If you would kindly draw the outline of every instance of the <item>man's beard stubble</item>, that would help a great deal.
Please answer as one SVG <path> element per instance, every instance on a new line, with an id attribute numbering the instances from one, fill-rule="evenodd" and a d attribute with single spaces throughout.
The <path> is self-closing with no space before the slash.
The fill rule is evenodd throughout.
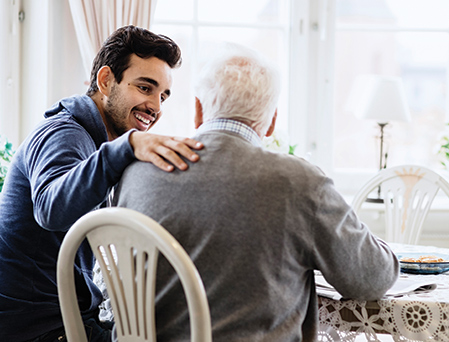
<path id="1" fill-rule="evenodd" d="M 127 126 L 126 118 L 127 120 L 126 110 L 119 105 L 125 102 L 115 84 L 114 84 L 111 89 L 110 95 L 107 101 L 104 109 L 105 113 L 105 116 L 109 126 L 109 130 L 112 130 L 114 134 L 118 137 L 124 134 L 131 128 Z"/>

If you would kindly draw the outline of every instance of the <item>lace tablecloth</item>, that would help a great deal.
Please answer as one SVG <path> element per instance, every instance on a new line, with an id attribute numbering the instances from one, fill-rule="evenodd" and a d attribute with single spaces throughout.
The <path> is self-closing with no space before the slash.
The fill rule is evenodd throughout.
<path id="1" fill-rule="evenodd" d="M 365 334 L 368 341 L 379 341 L 378 337 L 379 333 L 392 335 L 394 341 L 449 341 L 449 272 L 436 275 L 419 275 L 402 273 L 400 277 L 413 277 L 437 284 L 437 288 L 431 292 L 407 295 L 397 298 L 386 298 L 373 302 L 364 302 L 352 300 L 337 300 L 319 297 L 319 314 L 320 324 L 319 341 L 354 341 L 357 335 Z M 449 250 L 435 247 L 394 244 L 389 244 L 396 254 L 407 253 L 420 253 L 427 255 L 438 253 L 449 255 Z"/>

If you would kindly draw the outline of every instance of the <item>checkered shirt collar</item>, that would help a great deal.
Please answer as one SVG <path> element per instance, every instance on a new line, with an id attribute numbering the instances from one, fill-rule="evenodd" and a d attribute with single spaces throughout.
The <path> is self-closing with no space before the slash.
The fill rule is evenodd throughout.
<path id="1" fill-rule="evenodd" d="M 262 142 L 260 138 L 254 130 L 247 125 L 238 121 L 230 119 L 213 119 L 202 124 L 198 129 L 196 134 L 199 134 L 210 131 L 219 130 L 227 131 L 235 133 L 242 137 L 249 142 L 255 146 L 262 147 Z"/>

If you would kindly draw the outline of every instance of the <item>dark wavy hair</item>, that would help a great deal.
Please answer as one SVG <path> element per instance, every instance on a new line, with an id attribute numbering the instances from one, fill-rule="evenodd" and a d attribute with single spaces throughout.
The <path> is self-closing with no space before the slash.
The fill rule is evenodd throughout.
<path id="1" fill-rule="evenodd" d="M 156 57 L 166 62 L 172 69 L 181 66 L 181 51 L 178 45 L 171 39 L 163 35 L 159 35 L 142 28 L 131 25 L 119 28 L 107 38 L 94 60 L 91 73 L 90 86 L 87 92 L 87 96 L 91 96 L 98 91 L 97 78 L 98 71 L 104 66 L 109 66 L 114 74 L 117 83 L 121 82 L 123 76 L 123 72 L 128 68 L 131 55 L 134 54 L 141 58 Z"/>

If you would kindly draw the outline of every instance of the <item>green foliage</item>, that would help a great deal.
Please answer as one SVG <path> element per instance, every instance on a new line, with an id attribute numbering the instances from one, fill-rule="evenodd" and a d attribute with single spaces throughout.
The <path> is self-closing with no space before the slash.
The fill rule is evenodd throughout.
<path id="1" fill-rule="evenodd" d="M 287 133 L 280 130 L 275 130 L 270 137 L 264 137 L 262 141 L 262 145 L 268 150 L 275 152 L 287 153 L 294 156 L 297 145 L 290 145 L 288 142 L 288 137 Z"/>
<path id="2" fill-rule="evenodd" d="M 445 167 L 449 166 L 448 165 L 447 163 L 449 162 L 449 139 L 447 136 L 443 136 L 445 137 L 442 137 L 440 148 L 438 152 L 443 158 L 444 159 L 440 160 L 441 164 Z"/>
<path id="3" fill-rule="evenodd" d="M 2 190 L 9 164 L 11 161 L 14 153 L 12 143 L 11 143 L 6 140 L 4 141 L 0 140 L 0 193 Z"/>
<path id="4" fill-rule="evenodd" d="M 446 169 L 449 169 L 449 136 L 446 131 L 440 135 L 437 154 L 438 155 L 440 164 Z M 449 126 L 449 123 L 447 123 L 446 126 Z"/>
<path id="5" fill-rule="evenodd" d="M 296 151 L 297 144 L 293 145 L 289 145 L 289 150 L 288 154 L 293 155 L 295 154 L 295 149 Z"/>

